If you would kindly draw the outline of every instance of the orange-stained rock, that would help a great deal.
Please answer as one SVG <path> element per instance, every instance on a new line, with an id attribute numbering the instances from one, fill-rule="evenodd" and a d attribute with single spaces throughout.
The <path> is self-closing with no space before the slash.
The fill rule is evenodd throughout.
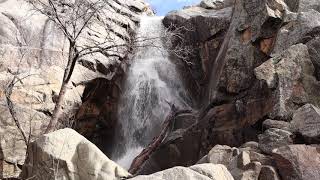
<path id="1" fill-rule="evenodd" d="M 247 28 L 247 29 L 243 31 L 241 37 L 241 41 L 244 43 L 246 43 L 250 41 L 252 36 L 251 28 Z"/>
<path id="2" fill-rule="evenodd" d="M 274 41 L 274 37 L 269 38 L 263 39 L 260 41 L 260 50 L 266 54 L 269 54 L 271 51 L 273 47 Z"/>

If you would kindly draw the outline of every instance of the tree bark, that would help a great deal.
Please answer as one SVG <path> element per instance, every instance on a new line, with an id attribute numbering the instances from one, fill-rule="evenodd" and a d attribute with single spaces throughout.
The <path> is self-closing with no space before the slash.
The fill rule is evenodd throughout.
<path id="1" fill-rule="evenodd" d="M 136 174 L 143 164 L 149 159 L 151 154 L 157 149 L 158 149 L 166 137 L 166 135 L 170 126 L 174 123 L 174 118 L 175 120 L 176 116 L 182 113 L 192 112 L 190 111 L 192 110 L 179 110 L 173 105 L 171 105 L 171 110 L 167 117 L 166 118 L 162 126 L 162 129 L 159 135 L 153 139 L 153 141 L 134 159 L 130 167 L 129 172 L 132 174 Z"/>
<path id="2" fill-rule="evenodd" d="M 68 85 L 70 81 L 74 68 L 79 57 L 79 55 L 74 43 L 70 41 L 69 53 L 67 66 L 66 66 L 62 83 L 58 97 L 58 99 L 55 105 L 55 107 L 52 116 L 48 125 L 45 131 L 45 134 L 49 133 L 55 130 L 56 127 L 60 117 L 61 117 L 63 106 L 64 99 L 67 91 L 68 89 Z"/>
<path id="3" fill-rule="evenodd" d="M 46 129 L 45 134 L 46 134 L 53 131 L 55 129 L 58 122 L 58 120 L 61 116 L 62 112 L 62 106 L 66 92 L 67 92 L 67 87 L 68 83 L 63 83 L 60 90 L 58 97 L 58 99 L 56 103 L 55 108 L 53 112 L 52 117 Z"/>

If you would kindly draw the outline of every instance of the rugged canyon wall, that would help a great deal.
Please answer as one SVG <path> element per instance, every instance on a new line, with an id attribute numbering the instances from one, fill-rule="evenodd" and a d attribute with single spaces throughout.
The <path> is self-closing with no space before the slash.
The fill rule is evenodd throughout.
<path id="1" fill-rule="evenodd" d="M 159 146 L 146 159 L 133 179 L 182 179 L 257 180 L 320 180 L 320 108 L 320 30 L 320 3 L 316 0 L 203 0 L 200 4 L 171 12 L 164 18 L 163 23 L 169 30 L 180 30 L 181 37 L 172 40 L 173 46 L 184 46 L 192 50 L 192 55 L 182 59 L 176 54 L 171 54 L 171 60 L 175 63 L 194 104 L 194 109 L 185 111 L 175 116 L 168 116 L 167 131 L 163 131 L 163 139 L 157 141 Z M 116 49 L 114 55 L 93 53 L 81 59 L 76 66 L 63 107 L 65 123 L 60 127 L 72 127 L 86 137 L 81 136 L 75 131 L 67 128 L 40 136 L 49 120 L 55 104 L 65 66 L 68 47 L 63 36 L 46 17 L 36 12 L 23 0 L 0 0 L 0 53 L 0 100 L 1 104 L 0 127 L 0 178 L 15 178 L 19 176 L 23 164 L 23 177 L 43 179 L 109 179 L 132 178 L 132 175 L 106 157 L 116 142 L 112 142 L 116 128 L 119 99 L 123 86 L 123 77 L 126 72 L 130 52 L 134 49 L 132 44 L 141 13 L 152 13 L 147 4 L 139 0 L 114 0 L 106 1 L 105 17 L 95 18 L 98 29 L 86 32 L 89 38 L 100 39 L 99 33 L 106 35 L 117 44 L 129 44 L 124 48 Z M 29 146 L 27 159 L 25 164 L 26 147 L 13 119 L 12 109 L 24 129 L 34 141 Z M 14 84 L 11 97 L 12 105 L 6 96 L 6 89 Z M 101 18 L 105 18 L 109 22 L 107 27 L 99 26 Z M 91 41 L 81 41 L 82 45 Z"/>
<path id="2" fill-rule="evenodd" d="M 1 0 L 0 5 L 0 99 L 1 104 L 0 109 L 0 179 L 18 177 L 25 159 L 26 147 L 21 134 L 16 126 L 9 108 L 15 112 L 16 119 L 20 122 L 22 128 L 33 140 L 42 134 L 52 114 L 62 81 L 65 66 L 67 62 L 68 48 L 67 40 L 55 25 L 45 16 L 36 11 L 26 0 Z M 111 39 L 110 43 L 117 44 L 128 44 L 113 50 L 115 54 L 92 53 L 82 58 L 76 65 L 63 106 L 63 111 L 65 122 L 62 126 L 75 128 L 95 143 L 102 146 L 104 141 L 98 141 L 101 137 L 107 139 L 113 130 L 111 125 L 115 122 L 115 117 L 121 77 L 126 70 L 128 53 L 132 50 L 129 45 L 134 39 L 134 33 L 139 24 L 139 15 L 146 13 L 153 14 L 148 5 L 144 1 L 134 0 L 111 0 L 104 3 L 103 16 L 94 20 L 95 29 L 86 32 L 86 40 L 80 41 L 82 45 L 90 44 L 92 40 L 107 38 Z M 8 100 L 5 93 L 11 83 L 13 86 L 11 98 L 13 106 L 8 106 Z M 101 21 L 107 22 L 107 27 L 101 25 Z"/>
<path id="3" fill-rule="evenodd" d="M 296 128 L 305 122 L 302 116 L 297 120 L 300 111 L 319 111 L 310 109 L 310 103 L 319 108 L 319 64 L 319 17 L 319 1 L 245 0 L 236 0 L 234 1 L 204 1 L 198 6 L 187 7 L 182 10 L 170 12 L 164 19 L 164 24 L 168 27 L 183 27 L 186 43 L 194 48 L 194 56 L 189 58 L 187 63 L 181 59 L 181 72 L 186 79 L 185 83 L 189 91 L 194 91 L 194 98 L 199 103 L 199 108 L 190 114 L 185 114 L 177 117 L 175 122 L 176 126 L 162 145 L 145 164 L 139 173 L 146 174 L 179 165 L 187 166 L 192 165 L 209 152 L 217 144 L 239 147 L 243 144 L 250 141 L 259 142 L 254 145 L 258 150 L 248 151 L 251 161 L 260 162 L 258 166 L 251 164 L 245 167 L 232 165 L 231 158 L 226 165 L 236 179 L 241 178 L 237 173 L 242 172 L 242 177 L 248 169 L 258 174 L 249 176 L 258 178 L 262 165 L 272 166 L 279 171 L 283 179 L 303 179 L 308 176 L 315 180 L 318 175 L 315 171 L 319 168 L 306 170 L 308 175 L 302 175 L 294 168 L 295 174 L 291 176 L 286 172 L 282 172 L 284 166 L 295 166 L 292 161 L 296 156 L 288 158 L 287 153 L 291 151 L 308 154 L 313 147 L 303 145 L 299 146 L 290 144 L 318 144 L 317 133 L 313 134 L 311 139 Z M 260 160 L 253 160 L 253 152 L 267 155 L 272 163 L 265 163 Z M 238 160 L 247 155 L 243 155 L 243 149 L 235 150 L 236 154 L 234 158 Z M 314 126 L 312 131 L 310 126 L 303 124 L 303 129 L 308 131 L 317 132 L 318 125 Z M 308 119 L 315 124 L 319 124 L 319 117 Z M 303 169 L 307 167 L 300 164 L 305 162 L 295 162 Z M 285 145 L 289 146 L 281 148 L 273 154 L 273 150 Z M 234 152 L 223 147 L 223 152 Z M 209 161 L 215 158 L 222 160 L 223 156 L 216 156 Z M 308 110 L 303 110 L 304 105 L 309 106 Z M 252 147 L 250 143 L 241 148 Z M 312 167 L 318 162 L 312 161 Z M 271 171 L 269 167 L 263 171 Z M 286 158 L 290 163 L 284 162 Z M 304 148 L 309 149 L 303 152 Z"/>

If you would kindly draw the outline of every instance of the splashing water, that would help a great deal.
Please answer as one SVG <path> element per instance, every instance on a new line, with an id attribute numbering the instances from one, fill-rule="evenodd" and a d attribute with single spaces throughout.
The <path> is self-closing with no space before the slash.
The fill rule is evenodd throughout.
<path id="1" fill-rule="evenodd" d="M 140 43 L 133 59 L 133 63 L 129 70 L 125 84 L 124 91 L 120 100 L 118 117 L 119 121 L 115 141 L 117 144 L 112 156 L 119 165 L 128 169 L 132 161 L 151 140 L 161 132 L 161 125 L 166 116 L 169 112 L 170 108 L 167 102 L 174 103 L 176 106 L 183 107 L 187 106 L 186 102 L 187 96 L 180 79 L 176 71 L 175 66 L 169 59 L 169 55 L 164 46 L 161 36 L 163 36 L 165 30 L 162 24 L 163 17 L 142 17 L 140 26 L 137 37 L 144 40 Z"/>

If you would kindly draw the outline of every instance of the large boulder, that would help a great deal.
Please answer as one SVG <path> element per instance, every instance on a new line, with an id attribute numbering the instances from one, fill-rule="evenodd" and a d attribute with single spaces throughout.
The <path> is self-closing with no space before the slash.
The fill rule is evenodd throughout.
<path id="1" fill-rule="evenodd" d="M 106 156 L 93 144 L 75 131 L 71 129 L 65 128 L 42 136 L 34 142 L 31 143 L 28 150 L 28 156 L 23 171 L 23 178 L 31 178 L 40 180 L 47 179 L 64 179 L 77 180 L 84 179 L 97 180 L 114 179 L 114 180 L 130 176 L 130 174 L 125 170 L 112 161 Z"/>
<path id="2" fill-rule="evenodd" d="M 262 125 L 264 129 L 268 129 L 273 128 L 280 129 L 288 131 L 293 132 L 295 131 L 293 126 L 290 122 L 275 120 L 268 119 L 266 120 L 262 123 Z"/>
<path id="3" fill-rule="evenodd" d="M 149 175 L 140 175 L 130 179 L 133 180 L 178 180 L 182 179 L 187 180 L 233 180 L 233 178 L 230 173 L 224 165 L 220 165 L 218 164 L 216 165 L 208 163 L 206 164 L 200 164 L 189 167 L 175 167 Z"/>
<path id="4" fill-rule="evenodd" d="M 301 43 L 305 43 L 309 41 L 314 37 L 318 36 L 319 34 L 320 20 L 320 12 L 316 11 L 312 9 L 309 9 L 308 11 L 295 14 L 292 15 L 292 19 L 288 21 L 285 25 L 281 27 L 278 34 L 272 51 L 272 55 L 275 56 L 276 54 L 280 54 L 291 46 L 295 44 Z"/>
<path id="5" fill-rule="evenodd" d="M 272 128 L 269 129 L 264 132 L 264 133 L 259 135 L 259 148 L 265 153 L 271 154 L 274 148 L 275 149 L 286 145 L 293 144 L 293 139 L 294 135 L 291 132 L 280 129 Z"/>
<path id="6" fill-rule="evenodd" d="M 315 69 L 315 75 L 318 81 L 319 79 L 320 81 L 320 37 L 317 37 L 309 41 L 306 45 L 308 46 L 308 50 L 310 55 L 311 61 L 313 62 Z"/>
<path id="7" fill-rule="evenodd" d="M 208 155 L 201 159 L 200 163 L 206 163 L 221 164 L 225 165 L 232 175 L 235 180 L 244 180 L 242 179 L 250 180 L 254 180 L 260 178 L 270 178 L 270 180 L 277 179 L 278 175 L 273 166 L 273 159 L 269 156 L 262 154 L 258 152 L 254 149 L 246 147 L 242 148 L 233 148 L 226 146 L 217 145 L 213 148 L 212 148 Z M 266 173 L 271 172 L 270 175 Z M 251 144 L 252 146 L 252 142 L 247 145 Z"/>
<path id="8" fill-rule="evenodd" d="M 252 180 L 260 178 L 265 178 L 270 176 L 267 173 L 271 172 L 270 177 L 276 180 L 278 176 L 277 172 L 273 166 L 273 161 L 272 157 L 259 153 L 257 149 L 253 147 L 254 143 L 250 142 L 242 148 L 238 148 L 226 146 L 217 145 L 211 149 L 211 151 L 197 163 L 205 163 L 222 164 L 226 166 L 232 175 L 234 179 L 238 180 L 245 179 Z"/>
<path id="9" fill-rule="evenodd" d="M 291 145 L 287 146 L 284 146 L 274 150 L 273 152 L 273 156 L 276 162 L 278 170 L 283 180 L 316 180 L 320 179 L 320 151 L 319 147 L 315 146 L 299 145 Z"/>
<path id="10" fill-rule="evenodd" d="M 280 54 L 270 59 L 255 69 L 255 74 L 258 79 L 265 81 L 270 89 L 274 89 L 275 95 L 276 104 L 269 116 L 276 119 L 291 119 L 294 111 L 298 109 L 302 105 L 308 103 L 313 103 L 317 105 L 320 103 L 319 98 L 320 93 L 318 90 L 320 87 L 320 85 L 313 75 L 314 75 L 314 67 L 310 59 L 307 46 L 302 44 L 298 44 L 292 46 L 288 49 Z"/>
<path id="11" fill-rule="evenodd" d="M 228 146 L 225 146 L 217 145 L 211 149 L 207 156 L 207 161 L 214 164 L 223 164 L 227 166 L 229 164 L 233 157 L 239 155 L 238 149 L 236 148 L 232 148 Z"/>
<path id="12" fill-rule="evenodd" d="M 294 113 L 293 118 L 291 122 L 292 124 L 295 128 L 308 142 L 319 143 L 320 141 L 320 109 L 316 107 L 311 104 L 306 104 L 300 108 Z"/>

